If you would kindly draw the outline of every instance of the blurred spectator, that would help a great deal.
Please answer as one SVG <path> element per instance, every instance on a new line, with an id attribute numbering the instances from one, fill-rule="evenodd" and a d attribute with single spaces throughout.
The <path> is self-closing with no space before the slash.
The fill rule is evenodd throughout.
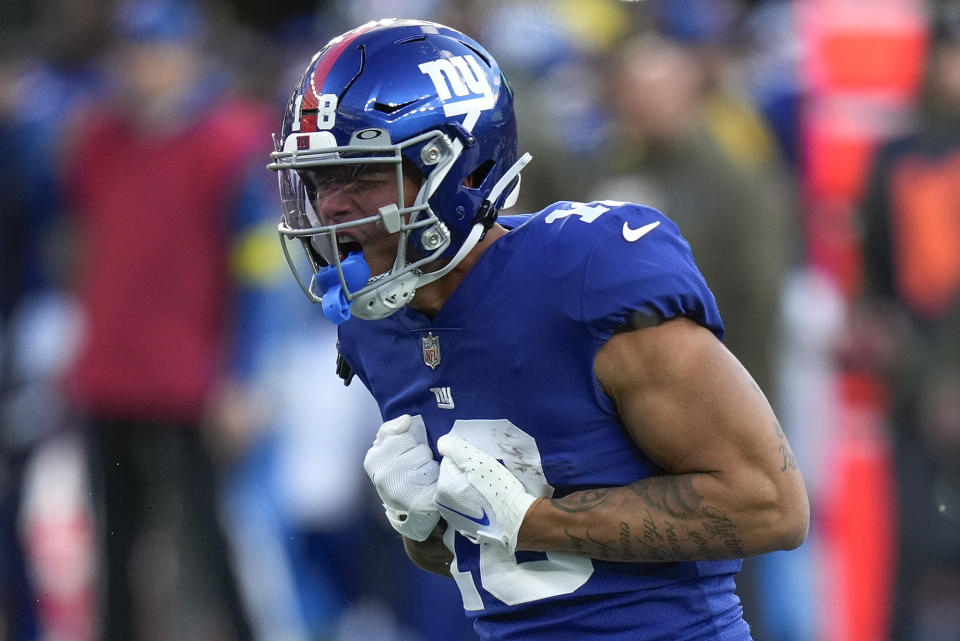
<path id="1" fill-rule="evenodd" d="M 913 131 L 886 142 L 876 151 L 872 174 L 861 210 L 864 229 L 864 288 L 868 298 L 896 302 L 918 328 L 940 321 L 960 291 L 960 240 L 957 201 L 954 191 L 960 167 L 960 10 L 955 25 L 938 27 L 931 47 L 923 99 Z"/>
<path id="2" fill-rule="evenodd" d="M 191 0 L 134 0 L 118 4 L 112 25 L 117 37 L 106 72 L 114 90 L 111 99 L 93 108 L 76 128 L 65 166 L 69 208 L 76 224 L 76 265 L 71 271 L 85 323 L 77 360 L 67 382 L 71 397 L 89 424 L 102 568 L 101 636 L 105 641 L 157 639 L 249 639 L 250 631 L 235 584 L 218 517 L 216 460 L 228 460 L 247 445 L 248 434 L 262 422 L 261 411 L 246 382 L 257 352 L 256 337 L 261 284 L 238 264 L 237 255 L 267 216 L 260 193 L 273 189 L 262 165 L 269 150 L 270 114 L 261 104 L 236 94 L 204 43 L 210 26 Z"/>
<path id="3" fill-rule="evenodd" d="M 593 191 L 613 199 L 644 203 L 660 209 L 677 222 L 698 257 L 698 264 L 719 301 L 725 301 L 721 311 L 729 328 L 725 343 L 748 367 L 763 389 L 772 392 L 772 348 L 777 325 L 779 297 L 787 269 L 795 252 L 790 240 L 790 193 L 778 164 L 749 165 L 728 154 L 709 125 L 706 108 L 709 101 L 705 73 L 693 52 L 675 42 L 653 34 L 641 36 L 620 48 L 609 79 L 611 102 L 616 121 L 609 157 L 613 160 L 607 176 Z"/>
<path id="4" fill-rule="evenodd" d="M 318 317 L 319 309 L 304 305 L 303 296 L 283 267 L 283 283 L 294 285 L 290 296 L 276 296 L 274 310 L 280 318 L 270 352 L 260 370 L 271 423 L 230 470 L 226 496 L 231 537 L 237 544 L 239 570 L 257 639 L 292 641 L 374 639 L 381 641 L 459 641 L 476 637 L 461 614 L 459 596 L 441 578 L 419 572 L 398 548 L 396 532 L 382 523 L 382 507 L 371 492 L 359 464 L 373 439 L 371 432 L 381 421 L 377 406 L 359 385 L 343 386 L 334 374 L 336 329 Z M 316 408 L 322 408 L 322 420 L 316 420 Z"/>
<path id="5" fill-rule="evenodd" d="M 802 43 L 798 33 L 795 3 L 790 0 L 768 0 L 756 3 L 744 17 L 742 32 L 744 40 L 744 84 L 753 102 L 768 123 L 786 162 L 795 170 L 799 164 L 799 111 L 803 95 L 803 88 L 800 76 L 800 58 L 802 54 Z"/>
<path id="6" fill-rule="evenodd" d="M 771 399 L 779 398 L 774 372 L 776 342 L 780 328 L 780 297 L 796 250 L 789 231 L 793 221 L 789 183 L 772 144 L 750 142 L 769 138 L 760 118 L 753 113 L 747 100 L 720 82 L 715 67 L 704 65 L 707 43 L 684 43 L 653 33 L 638 36 L 623 45 L 610 65 L 608 89 L 614 117 L 607 175 L 592 192 L 611 199 L 645 203 L 661 210 L 677 223 L 692 247 L 699 266 L 721 305 L 720 311 L 728 328 L 724 343 L 738 356 Z M 764 627 L 757 594 L 756 560 L 748 559 L 738 582 L 746 617 L 762 640 Z M 731 132 L 757 132 L 751 137 L 735 134 L 736 147 L 728 144 Z M 723 46 L 721 42 L 709 42 L 710 51 Z"/>
<path id="7" fill-rule="evenodd" d="M 52 435 L 67 428 L 67 415 L 57 382 L 73 351 L 76 315 L 70 301 L 62 292 L 62 264 L 54 260 L 55 228 L 62 205 L 59 184 L 59 156 L 77 111 L 97 90 L 97 78 L 90 64 L 98 40 L 91 25 L 97 16 L 96 0 L 73 3 L 70 7 L 83 13 L 83 19 L 67 20 L 55 0 L 31 6 L 40 22 L 2 22 L 0 37 L 0 288 L 0 627 L 11 641 L 29 641 L 47 634 L 64 639 L 79 639 L 89 628 L 89 602 L 83 603 L 83 591 L 90 586 L 89 576 L 64 592 L 51 584 L 29 558 L 54 539 L 65 541 L 68 537 L 31 538 L 36 526 L 52 524 L 38 513 L 35 492 L 28 476 L 39 453 L 47 447 Z"/>
<path id="8" fill-rule="evenodd" d="M 521 126 L 520 147 L 530 151 L 535 159 L 524 171 L 518 211 L 539 209 L 542 203 L 566 199 L 586 200 L 595 183 L 608 118 L 603 108 L 604 90 L 601 69 L 607 64 L 609 49 L 631 32 L 635 16 L 642 8 L 633 4 L 603 0 L 525 0 L 507 4 L 482 0 L 471 4 L 471 12 L 459 12 L 446 23 L 486 42 L 515 86 L 515 109 Z M 577 166 L 578 172 L 568 172 L 570 166 Z M 568 91 L 571 86 L 580 87 L 577 92 Z"/>
<path id="9" fill-rule="evenodd" d="M 679 43 L 696 58 L 702 74 L 702 111 L 704 122 L 712 137 L 731 161 L 750 172 L 769 173 L 783 161 L 767 112 L 761 111 L 762 104 L 750 90 L 750 54 L 740 40 L 743 33 L 750 33 L 743 24 L 762 13 L 758 8 L 754 14 L 747 14 L 741 2 L 733 0 L 671 0 L 652 3 L 654 18 L 660 32 Z M 787 173 L 780 171 L 779 179 L 786 179 Z M 786 34 L 780 33 L 783 42 Z"/>
<path id="10" fill-rule="evenodd" d="M 26 445 L 11 438 L 5 408 L 7 400 L 13 391 L 13 332 L 9 328 L 13 311 L 19 301 L 22 288 L 19 248 L 24 241 L 26 221 L 25 204 L 19 197 L 22 193 L 15 164 L 15 127 L 12 101 L 8 95 L 0 95 L 0 244 L 0 256 L 3 262 L 0 272 L 0 385 L 0 405 L 4 410 L 0 416 L 0 630 L 6 630 L 13 641 L 33 641 L 38 635 L 35 611 L 32 601 L 33 592 L 28 578 L 21 541 L 16 526 L 20 510 L 21 489 Z M 8 69 L 0 69 L 0 87 L 9 87 L 13 82 Z"/>
<path id="11" fill-rule="evenodd" d="M 913 345 L 917 351 L 916 392 L 899 414 L 896 454 L 899 513 L 899 544 L 896 606 L 894 610 L 894 641 L 943 641 L 960 639 L 960 393 L 960 311 L 960 303 L 949 312 L 925 345 Z"/>
<path id="12" fill-rule="evenodd" d="M 960 384 L 960 352 L 956 336 L 960 321 L 960 161 L 960 9 L 955 3 L 937 3 L 924 92 L 913 130 L 878 147 L 869 184 L 860 212 L 864 231 L 864 294 L 857 307 L 854 328 L 844 356 L 856 366 L 878 373 L 888 384 L 891 395 L 897 473 L 899 550 L 894 619 L 894 639 L 926 641 L 960 638 L 960 407 L 956 390 Z"/>

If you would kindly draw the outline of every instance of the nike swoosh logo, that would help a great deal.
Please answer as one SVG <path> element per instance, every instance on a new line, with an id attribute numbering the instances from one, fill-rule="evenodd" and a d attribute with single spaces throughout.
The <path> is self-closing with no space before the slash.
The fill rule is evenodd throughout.
<path id="1" fill-rule="evenodd" d="M 627 222 L 624 222 L 622 230 L 623 236 L 628 242 L 635 242 L 648 233 L 660 225 L 660 221 L 655 221 L 636 229 L 631 228 Z"/>
<path id="2" fill-rule="evenodd" d="M 484 509 L 481 518 L 476 518 L 445 505 L 437 503 L 438 507 L 441 507 L 465 518 L 479 525 L 483 526 L 490 525 L 490 520 Z"/>

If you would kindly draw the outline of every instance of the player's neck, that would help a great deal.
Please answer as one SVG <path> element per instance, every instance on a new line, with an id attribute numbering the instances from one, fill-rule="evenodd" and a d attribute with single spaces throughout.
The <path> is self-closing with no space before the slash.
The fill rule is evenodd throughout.
<path id="1" fill-rule="evenodd" d="M 497 223 L 486 232 L 483 238 L 450 273 L 434 282 L 424 286 L 418 290 L 409 304 L 410 307 L 427 316 L 433 318 L 440 310 L 446 301 L 459 285 L 488 247 L 508 231 Z"/>

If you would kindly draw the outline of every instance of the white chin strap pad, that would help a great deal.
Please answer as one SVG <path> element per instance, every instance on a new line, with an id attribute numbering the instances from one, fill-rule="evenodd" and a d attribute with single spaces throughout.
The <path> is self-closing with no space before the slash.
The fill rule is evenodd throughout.
<path id="1" fill-rule="evenodd" d="M 351 314 L 365 320 L 377 320 L 389 316 L 408 303 L 412 298 L 419 283 L 417 275 L 411 272 L 400 277 L 380 287 L 373 288 L 368 292 L 355 297 L 350 307 Z"/>
<path id="2" fill-rule="evenodd" d="M 517 176 L 517 181 L 515 186 L 513 190 L 509 193 L 504 202 L 501 209 L 508 209 L 516 204 L 519 196 L 520 191 L 520 187 L 522 176 Z"/>
<path id="3" fill-rule="evenodd" d="M 516 204 L 519 194 L 521 178 L 520 173 L 525 166 L 533 159 L 530 153 L 524 153 L 514 164 L 511 168 L 507 170 L 497 183 L 495 184 L 487 198 L 491 203 L 495 203 L 500 194 L 516 176 L 517 182 L 513 189 L 506 198 L 501 208 L 506 209 L 511 207 Z"/>

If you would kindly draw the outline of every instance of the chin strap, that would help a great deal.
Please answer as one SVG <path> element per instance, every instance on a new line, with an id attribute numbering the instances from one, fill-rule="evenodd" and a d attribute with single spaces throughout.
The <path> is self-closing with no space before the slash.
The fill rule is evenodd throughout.
<path id="1" fill-rule="evenodd" d="M 452 259 L 439 270 L 423 274 L 418 279 L 418 287 L 435 281 L 449 273 L 454 267 L 462 261 L 481 239 L 486 229 L 482 221 L 474 224 L 463 243 Z M 530 153 L 524 153 L 504 174 L 495 184 L 481 206 L 481 210 L 490 208 L 496 202 L 503 191 L 520 173 L 533 157 Z M 516 188 L 508 197 L 515 199 Z"/>
<path id="2" fill-rule="evenodd" d="M 486 200 L 494 204 L 501 193 L 532 159 L 532 155 L 527 152 L 520 157 L 509 170 L 507 170 L 494 186 L 491 191 Z M 512 198 L 515 203 L 516 198 L 516 190 L 507 197 Z"/>

